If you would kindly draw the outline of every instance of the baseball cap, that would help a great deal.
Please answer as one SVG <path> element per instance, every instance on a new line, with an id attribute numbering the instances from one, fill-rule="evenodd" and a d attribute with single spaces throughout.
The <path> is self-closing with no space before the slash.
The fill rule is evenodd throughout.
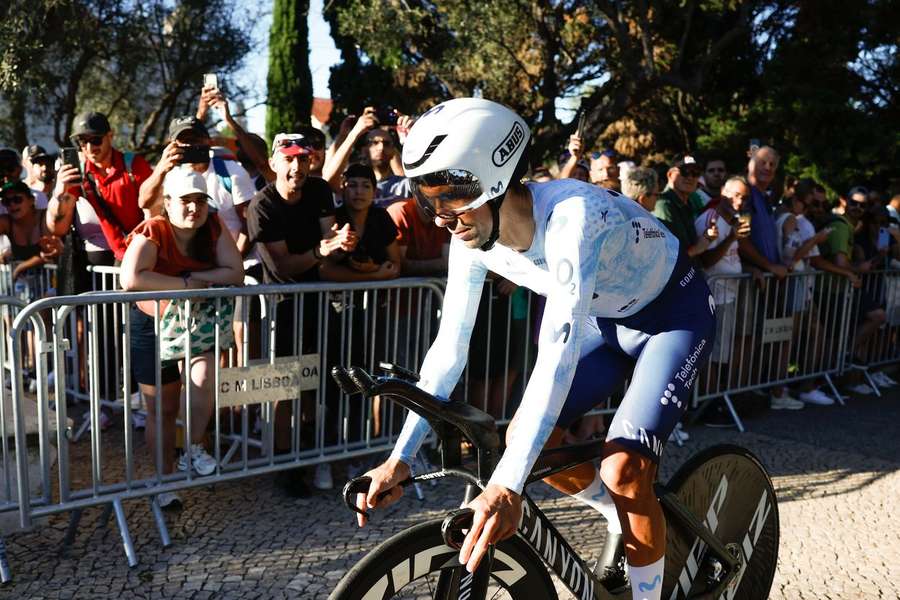
<path id="1" fill-rule="evenodd" d="M 364 178 L 370 180 L 374 188 L 377 183 L 377 178 L 371 166 L 366 165 L 359 163 L 355 163 L 348 166 L 343 175 L 344 179 L 357 178 Z"/>
<path id="2" fill-rule="evenodd" d="M 280 133 L 275 136 L 272 145 L 272 152 L 273 156 L 277 152 L 290 156 L 301 155 L 306 155 L 312 153 L 313 143 L 309 138 L 300 133 Z"/>
<path id="3" fill-rule="evenodd" d="M 186 131 L 193 131 L 199 135 L 206 138 L 210 137 L 207 129 L 201 121 L 195 117 L 191 116 L 184 116 L 173 119 L 170 123 L 168 133 L 168 140 L 175 140 L 178 136 Z"/>
<path id="4" fill-rule="evenodd" d="M 205 180 L 202 174 L 189 167 L 183 166 L 179 166 L 171 170 L 166 176 L 163 183 L 164 194 L 172 198 L 180 198 L 186 195 L 194 193 L 200 193 L 209 197 Z"/>
<path id="5" fill-rule="evenodd" d="M 104 114 L 97 112 L 87 112 L 77 116 L 70 139 L 74 139 L 85 135 L 106 135 L 111 129 L 108 119 Z"/>
<path id="6" fill-rule="evenodd" d="M 858 185 L 852 187 L 847 194 L 847 199 L 850 200 L 854 195 L 859 194 L 863 195 L 863 196 L 868 198 L 869 190 L 863 186 Z"/>
<path id="7" fill-rule="evenodd" d="M 39 145 L 29 145 L 24 149 L 23 154 L 24 157 L 31 161 L 46 159 L 51 159 L 52 155 L 47 152 L 45 148 Z"/>

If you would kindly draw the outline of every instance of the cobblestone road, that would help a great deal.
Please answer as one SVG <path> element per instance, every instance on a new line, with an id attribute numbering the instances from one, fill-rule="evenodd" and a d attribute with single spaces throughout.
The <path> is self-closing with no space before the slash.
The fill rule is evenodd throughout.
<path id="1" fill-rule="evenodd" d="M 313 499 L 288 499 L 273 485 L 271 477 L 258 477 L 227 485 L 199 488 L 181 494 L 186 506 L 179 514 L 167 515 L 174 544 L 166 550 L 160 546 L 146 500 L 124 505 L 141 564 L 132 570 L 127 567 L 116 528 L 97 528 L 100 509 L 86 510 L 77 539 L 65 557 L 57 553 L 68 522 L 65 516 L 54 517 L 39 530 L 6 537 L 15 583 L 0 589 L 0 599 L 11 598 L 325 598 L 340 577 L 362 554 L 388 535 L 458 504 L 458 491 L 445 482 L 426 488 L 427 503 L 408 497 L 360 531 L 337 500 L 337 492 L 319 492 Z M 900 598 L 900 501 L 900 391 L 881 398 L 854 398 L 847 407 L 811 407 L 795 413 L 770 413 L 747 419 L 749 433 L 693 427 L 691 441 L 682 449 L 670 444 L 663 467 L 664 479 L 691 454 L 706 446 L 725 441 L 740 443 L 758 455 L 773 475 L 779 498 L 781 541 L 779 562 L 771 597 L 781 599 L 815 599 Z M 572 501 L 543 487 L 534 490 L 560 530 L 578 550 L 591 554 L 600 548 L 599 522 Z"/>

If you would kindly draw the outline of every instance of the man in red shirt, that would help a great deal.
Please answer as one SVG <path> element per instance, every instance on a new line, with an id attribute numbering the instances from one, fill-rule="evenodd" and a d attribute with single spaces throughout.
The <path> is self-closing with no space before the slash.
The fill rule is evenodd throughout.
<path id="1" fill-rule="evenodd" d="M 446 274 L 449 254 L 449 233 L 447 229 L 435 226 L 433 221 L 427 217 L 414 199 L 409 199 L 404 201 L 392 203 L 387 209 L 398 230 L 397 241 L 402 255 L 401 274 L 407 276 L 442 275 Z"/>
<path id="2" fill-rule="evenodd" d="M 58 176 L 58 185 L 48 206 L 48 223 L 56 235 L 64 235 L 68 230 L 77 209 L 77 224 L 92 263 L 91 253 L 107 255 L 96 257 L 96 264 L 108 264 L 114 260 L 121 260 L 125 250 L 125 238 L 145 217 L 138 203 L 139 187 L 152 173 L 151 167 L 143 157 L 120 152 L 112 146 L 113 131 L 106 116 L 97 112 L 89 112 L 76 119 L 71 139 L 79 148 L 84 164 L 84 176 L 80 185 L 78 207 L 70 191 L 80 175 L 71 167 L 63 166 Z M 103 237 L 97 235 L 98 225 Z"/>

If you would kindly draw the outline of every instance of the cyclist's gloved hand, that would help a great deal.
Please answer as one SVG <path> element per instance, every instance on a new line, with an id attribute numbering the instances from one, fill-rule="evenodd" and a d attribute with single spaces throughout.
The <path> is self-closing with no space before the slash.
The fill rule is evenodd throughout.
<path id="1" fill-rule="evenodd" d="M 515 534 L 522 515 L 521 500 L 520 495 L 500 485 L 488 484 L 479 496 L 469 502 L 468 507 L 474 510 L 473 522 L 460 551 L 460 563 L 465 564 L 468 572 L 474 573 L 487 551 L 490 544 L 495 544 Z"/>
<path id="2" fill-rule="evenodd" d="M 409 465 L 397 459 L 390 458 L 377 467 L 364 474 L 371 478 L 368 494 L 357 494 L 357 507 L 361 510 L 365 511 L 370 509 L 387 507 L 399 499 L 403 492 L 400 483 L 410 477 L 411 472 Z M 357 513 L 358 526 L 363 527 L 366 522 L 366 516 Z M 378 496 L 382 493 L 387 491 L 388 495 L 379 500 Z"/>

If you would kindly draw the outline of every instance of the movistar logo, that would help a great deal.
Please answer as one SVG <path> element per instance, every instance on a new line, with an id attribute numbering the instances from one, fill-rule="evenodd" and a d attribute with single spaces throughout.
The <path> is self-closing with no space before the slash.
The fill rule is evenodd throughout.
<path id="1" fill-rule="evenodd" d="M 507 163 L 525 139 L 525 130 L 519 122 L 515 122 L 509 132 L 504 139 L 494 150 L 492 154 L 492 160 L 495 166 L 500 167 Z"/>

